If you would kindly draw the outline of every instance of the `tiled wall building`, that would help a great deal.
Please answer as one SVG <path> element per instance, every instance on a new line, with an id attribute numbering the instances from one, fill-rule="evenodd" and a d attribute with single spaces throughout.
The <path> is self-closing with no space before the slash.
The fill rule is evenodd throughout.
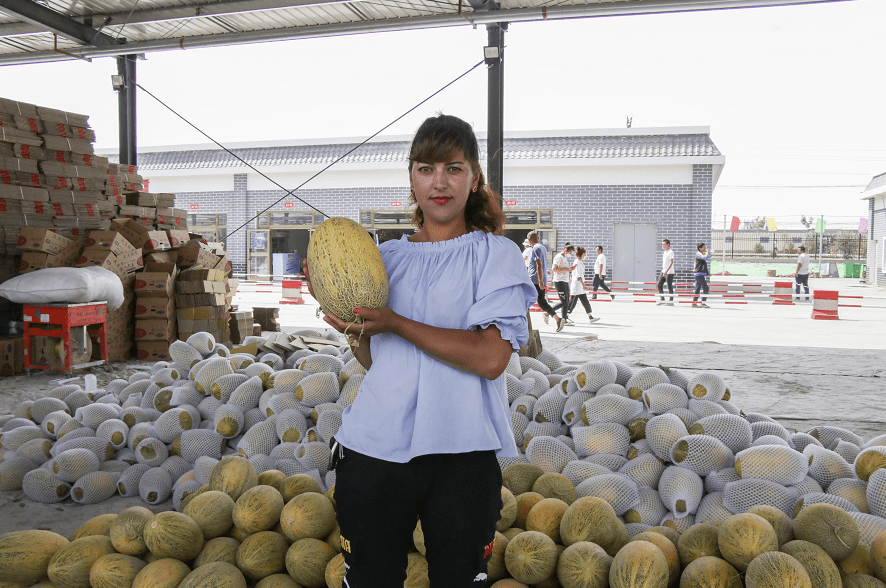
<path id="1" fill-rule="evenodd" d="M 596 245 L 601 245 L 608 258 L 607 279 L 656 280 L 660 267 L 662 238 L 669 238 L 675 252 L 678 278 L 690 278 L 696 243 L 710 241 L 712 193 L 726 160 L 711 140 L 708 127 L 509 133 L 504 142 L 504 196 L 507 221 L 504 234 L 520 245 L 530 229 L 538 230 L 552 254 L 567 241 L 588 248 L 586 263 L 590 275 Z M 139 154 L 140 173 L 150 181 L 150 191 L 176 193 L 176 206 L 192 213 L 191 223 L 220 238 L 227 236 L 226 246 L 236 272 L 256 274 L 279 273 L 274 254 L 298 252 L 303 259 L 310 231 L 327 216 L 346 216 L 361 223 L 381 241 L 409 232 L 407 157 L 410 137 L 382 137 L 359 148 L 311 180 L 313 176 L 359 143 L 359 139 L 233 145 L 236 155 L 268 176 L 264 177 L 216 146 L 175 146 L 145 150 Z M 481 154 L 485 157 L 485 140 L 481 133 Z M 303 184 L 292 196 L 286 192 Z"/>

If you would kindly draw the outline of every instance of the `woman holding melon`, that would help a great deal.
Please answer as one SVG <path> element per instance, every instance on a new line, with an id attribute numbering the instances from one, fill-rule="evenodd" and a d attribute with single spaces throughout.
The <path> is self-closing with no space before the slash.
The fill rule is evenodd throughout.
<path id="1" fill-rule="evenodd" d="M 352 308 L 356 319 L 327 314 L 326 322 L 355 341 L 354 354 L 367 371 L 356 399 L 345 411 L 336 439 L 339 444 L 335 496 L 347 571 L 345 580 L 348 587 L 401 588 L 406 577 L 407 558 L 417 521 L 421 520 L 431 587 L 486 586 L 486 568 L 501 510 L 501 474 L 497 458 L 518 456 L 511 429 L 504 374 L 512 353 L 528 341 L 526 311 L 537 298 L 518 248 L 509 240 L 495 234 L 504 219 L 495 194 L 487 188 L 480 168 L 478 142 L 469 124 L 453 116 L 441 115 L 425 120 L 412 142 L 408 167 L 416 233 L 379 246 L 389 284 L 387 306 Z"/>

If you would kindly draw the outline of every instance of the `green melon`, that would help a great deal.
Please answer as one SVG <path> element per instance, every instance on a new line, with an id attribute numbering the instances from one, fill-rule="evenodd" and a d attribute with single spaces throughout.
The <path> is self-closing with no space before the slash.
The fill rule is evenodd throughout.
<path id="1" fill-rule="evenodd" d="M 811 581 L 806 571 L 799 561 L 784 552 L 773 551 L 761 554 L 753 559 L 748 565 L 745 577 L 745 588 L 812 588 Z"/>
<path id="2" fill-rule="evenodd" d="M 843 509 L 827 503 L 817 503 L 803 508 L 795 518 L 795 536 L 799 539 L 812 542 L 820 546 L 835 561 L 839 561 L 849 556 L 857 547 L 860 540 L 860 534 L 857 522 Z"/>
<path id="3" fill-rule="evenodd" d="M 92 535 L 73 541 L 56 551 L 48 565 L 47 574 L 50 581 L 59 587 L 72 588 L 90 588 L 90 571 L 94 563 L 103 556 L 116 553 L 109 537 L 105 535 Z"/>
<path id="4" fill-rule="evenodd" d="M 69 538 L 70 542 L 84 537 L 98 535 L 109 535 L 109 531 L 112 524 L 118 515 L 110 513 L 93 517 L 78 527 Z"/>
<path id="5" fill-rule="evenodd" d="M 609 583 L 609 575 L 612 559 L 601 547 L 593 543 L 581 541 L 573 544 L 566 548 L 560 556 L 556 568 L 557 577 L 563 588 L 607 588 Z"/>
<path id="6" fill-rule="evenodd" d="M 280 524 L 282 532 L 289 541 L 293 543 L 304 538 L 312 538 L 320 540 L 326 537 L 333 528 L 335 523 L 335 512 L 331 502 L 322 494 L 308 492 L 297 496 L 288 502 L 281 511 L 280 518 Z"/>
<path id="7" fill-rule="evenodd" d="M 265 577 L 282 572 L 286 569 L 285 560 L 289 545 L 285 538 L 278 533 L 271 531 L 261 531 L 247 537 L 240 545 L 236 556 L 237 566 L 244 574 L 248 578 L 252 580 L 259 580 Z"/>
<path id="8" fill-rule="evenodd" d="M 233 524 L 245 532 L 254 533 L 270 529 L 279 522 L 280 515 L 285 505 L 283 497 L 277 489 L 271 486 L 263 485 L 257 485 L 243 493 L 234 505 L 232 513 Z"/>
<path id="9" fill-rule="evenodd" d="M 568 507 L 561 520 L 560 534 L 565 547 L 580 541 L 589 541 L 597 544 L 604 548 L 615 540 L 619 534 L 618 523 L 621 523 L 610 504 L 604 500 L 594 497 L 583 497 L 578 499 Z"/>
<path id="10" fill-rule="evenodd" d="M 556 572 L 557 558 L 557 552 L 556 545 L 550 537 L 537 531 L 524 531 L 512 539 L 508 544 L 505 551 L 505 565 L 512 577 L 521 582 L 528 584 L 537 584 L 551 577 Z"/>
<path id="11" fill-rule="evenodd" d="M 182 581 L 178 588 L 247 588 L 247 583 L 245 578 L 238 568 L 230 564 L 223 562 L 213 562 L 202 566 L 201 566 L 189 573 Z"/>
<path id="12" fill-rule="evenodd" d="M 515 463 L 507 466 L 502 472 L 502 477 L 503 485 L 509 489 L 516 497 L 531 490 L 533 485 L 537 479 L 541 477 L 544 473 L 539 467 L 529 463 Z"/>
<path id="13" fill-rule="evenodd" d="M 149 550 L 157 557 L 162 559 L 171 558 L 187 561 L 194 560 L 203 549 L 204 541 L 203 531 L 195 521 L 181 512 L 159 512 L 145 525 L 144 532 L 145 543 Z"/>
<path id="14" fill-rule="evenodd" d="M 609 579 L 610 588 L 664 588 L 668 585 L 669 571 L 668 564 L 662 551 L 655 545 L 647 541 L 628 542 L 614 557 L 610 568 Z"/>
<path id="15" fill-rule="evenodd" d="M 681 565 L 685 567 L 695 560 L 702 557 L 713 557 L 720 558 L 721 556 L 718 545 L 718 529 L 711 525 L 704 523 L 700 523 L 692 526 L 679 536 L 677 547 Z"/>
<path id="16" fill-rule="evenodd" d="M 322 588 L 326 587 L 325 578 L 325 573 L 328 563 L 338 554 L 327 544 L 319 539 L 309 538 L 296 540 L 289 548 L 285 557 L 286 568 L 291 577 L 299 584 L 308 588 Z"/>
<path id="17" fill-rule="evenodd" d="M 575 501 L 577 497 L 575 487 L 567 477 L 559 473 L 551 472 L 544 474 L 537 479 L 533 485 L 532 492 L 540 494 L 546 498 L 555 498 L 563 501 L 568 505 Z"/>
<path id="18" fill-rule="evenodd" d="M 68 539 L 56 533 L 42 530 L 26 530 L 6 533 L 0 536 L 0 581 L 19 582 L 31 584 L 47 577 L 47 570 L 49 563 L 56 552 L 70 543 Z"/>
<path id="19" fill-rule="evenodd" d="M 677 548 L 668 538 L 661 534 L 653 532 L 646 531 L 637 534 L 629 541 L 647 541 L 653 544 L 660 549 L 668 565 L 669 574 L 668 585 L 673 586 L 677 584 L 679 580 L 681 571 L 679 554 Z"/>
<path id="20" fill-rule="evenodd" d="M 564 514 L 569 506 L 563 501 L 556 498 L 545 498 L 533 506 L 526 518 L 526 524 L 525 529 L 528 531 L 536 531 L 541 532 L 550 537 L 556 543 L 560 543 L 560 524 Z"/>
<path id="21" fill-rule="evenodd" d="M 210 490 L 225 492 L 235 501 L 247 490 L 258 484 L 258 475 L 253 465 L 245 458 L 238 456 L 229 456 L 224 458 L 214 467 L 208 485 Z"/>
<path id="22" fill-rule="evenodd" d="M 781 546 L 780 551 L 792 556 L 804 567 L 812 583 L 813 588 L 841 588 L 842 584 L 839 569 L 835 563 L 822 548 L 811 542 L 800 540 L 793 540 Z"/>
<path id="23" fill-rule="evenodd" d="M 136 576 L 147 565 L 143 560 L 129 555 L 114 553 L 99 558 L 92 566 L 89 575 L 89 582 L 92 588 L 130 588 Z"/>
<path id="24" fill-rule="evenodd" d="M 241 542 L 231 537 L 218 537 L 206 541 L 202 550 L 193 562 L 193 567 L 196 568 L 209 563 L 220 561 L 228 563 L 232 565 L 236 565 L 236 556 Z"/>
<path id="25" fill-rule="evenodd" d="M 743 588 L 742 578 L 736 569 L 726 561 L 718 557 L 704 556 L 696 559 L 686 566 L 681 575 L 679 588 Z"/>
<path id="26" fill-rule="evenodd" d="M 496 530 L 500 532 L 504 531 L 510 527 L 516 518 L 517 510 L 517 504 L 514 494 L 506 487 L 502 485 L 501 492 L 501 500 L 503 505 L 500 512 L 500 518 L 496 525 Z"/>
<path id="27" fill-rule="evenodd" d="M 206 540 L 221 536 L 227 533 L 233 524 L 232 515 L 235 504 L 230 495 L 221 491 L 210 490 L 195 497 L 182 509 L 182 513 L 192 519 L 201 529 Z"/>
<path id="28" fill-rule="evenodd" d="M 758 515 L 746 513 L 731 516 L 721 523 L 718 529 L 718 546 L 723 558 L 735 567 L 739 572 L 744 572 L 751 561 L 760 554 L 778 550 L 778 540 L 775 531 L 767 521 Z"/>

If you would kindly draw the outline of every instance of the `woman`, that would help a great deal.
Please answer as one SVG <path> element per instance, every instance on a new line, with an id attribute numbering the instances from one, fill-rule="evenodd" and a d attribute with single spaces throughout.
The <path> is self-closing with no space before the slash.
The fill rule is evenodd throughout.
<path id="1" fill-rule="evenodd" d="M 569 314 L 573 311 L 578 301 L 580 300 L 588 316 L 590 324 L 600 319 L 592 317 L 592 309 L 585 290 L 584 279 L 585 268 L 583 260 L 587 252 L 586 248 L 579 246 L 576 249 L 576 262 L 573 267 L 570 286 L 570 304 L 568 310 Z"/>
<path id="2" fill-rule="evenodd" d="M 536 297 L 519 250 L 511 241 L 494 234 L 501 227 L 502 215 L 495 196 L 485 185 L 476 137 L 468 124 L 455 117 L 444 115 L 427 119 L 417 131 L 409 155 L 410 200 L 416 207 L 412 218 L 419 232 L 379 246 L 389 278 L 388 307 L 353 309 L 364 323 L 352 326 L 329 314 L 325 322 L 360 342 L 352 351 L 367 371 L 356 399 L 345 411 L 336 439 L 339 444 L 335 496 L 347 572 L 344 580 L 350 588 L 401 588 L 406 577 L 407 557 L 417 519 L 421 520 L 431 587 L 486 586 L 486 569 L 501 508 L 501 473 L 496 457 L 516 457 L 503 374 L 512 353 L 528 341 L 526 313 Z"/>

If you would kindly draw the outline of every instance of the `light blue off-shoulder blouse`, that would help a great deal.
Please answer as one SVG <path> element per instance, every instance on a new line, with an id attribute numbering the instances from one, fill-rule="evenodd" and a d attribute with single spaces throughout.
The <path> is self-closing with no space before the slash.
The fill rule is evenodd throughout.
<path id="1" fill-rule="evenodd" d="M 495 450 L 500 458 L 518 456 L 511 427 L 504 374 L 492 381 L 454 368 L 432 358 L 398 335 L 383 333 L 371 337 L 372 366 L 364 378 L 355 401 L 345 409 L 336 439 L 345 447 L 379 459 L 404 463 L 420 455 Z M 516 351 L 528 340 L 526 312 L 537 297 L 518 247 L 509 239 L 477 231 L 443 242 L 409 242 L 407 236 L 381 244 L 380 249 L 389 279 L 389 307 L 399 315 L 436 327 L 468 330 L 495 325 Z"/>

